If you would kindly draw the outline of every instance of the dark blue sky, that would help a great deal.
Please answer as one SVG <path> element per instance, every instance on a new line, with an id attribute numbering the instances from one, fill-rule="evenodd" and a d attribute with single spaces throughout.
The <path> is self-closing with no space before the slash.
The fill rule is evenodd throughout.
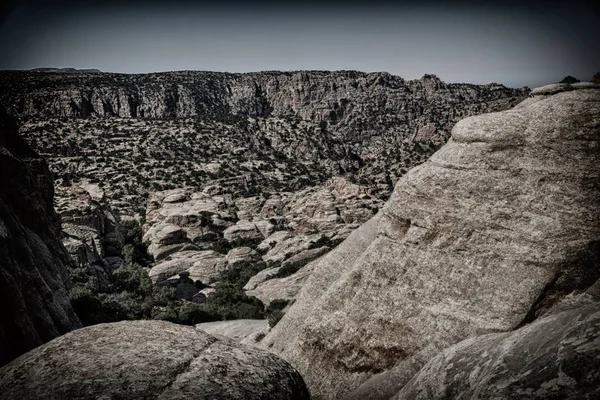
<path id="1" fill-rule="evenodd" d="M 96 68 L 106 71 L 131 73 L 177 70 L 208 70 L 238 72 L 265 70 L 297 70 L 301 69 L 385 71 L 410 79 L 432 72 L 448 82 L 501 83 L 511 86 L 540 86 L 571 74 L 585 81 L 600 70 L 600 17 L 596 2 L 574 0 L 567 2 L 488 1 L 455 3 L 447 1 L 295 2 L 274 1 L 248 2 L 223 1 L 210 3 L 199 1 L 63 1 L 23 0 L 3 5 L 0 32 L 0 69 L 26 69 L 49 66 L 58 67 Z"/>

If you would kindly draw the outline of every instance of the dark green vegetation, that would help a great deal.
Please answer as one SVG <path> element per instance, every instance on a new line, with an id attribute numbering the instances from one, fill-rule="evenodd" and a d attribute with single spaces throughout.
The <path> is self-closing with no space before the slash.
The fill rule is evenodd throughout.
<path id="1" fill-rule="evenodd" d="M 264 267 L 261 263 L 234 268 L 223 271 L 214 292 L 208 295 L 204 303 L 200 304 L 178 298 L 174 287 L 162 285 L 153 285 L 145 268 L 148 262 L 147 255 L 140 239 L 141 231 L 138 223 L 126 223 L 126 244 L 123 249 L 125 264 L 110 273 L 100 266 L 78 267 L 69 269 L 72 285 L 70 296 L 73 307 L 84 325 L 88 325 L 125 320 L 156 319 L 189 325 L 205 322 L 238 319 L 261 319 L 277 312 L 286 305 L 276 303 L 265 310 L 263 303 L 257 298 L 247 296 L 242 289 L 249 279 Z M 201 283 L 196 282 L 197 287 L 201 287 Z"/>
<path id="2" fill-rule="evenodd" d="M 273 328 L 281 319 L 285 314 L 283 310 L 289 303 L 289 301 L 284 299 L 274 299 L 269 305 L 266 310 L 268 315 L 268 322 L 270 327 Z"/>
<path id="3" fill-rule="evenodd" d="M 571 84 L 580 82 L 580 80 L 574 77 L 569 75 L 562 79 L 559 83 L 562 83 Z"/>

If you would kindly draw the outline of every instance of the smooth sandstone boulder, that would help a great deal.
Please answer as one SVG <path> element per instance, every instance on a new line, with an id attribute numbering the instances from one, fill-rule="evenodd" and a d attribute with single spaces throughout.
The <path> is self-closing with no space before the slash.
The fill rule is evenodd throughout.
<path id="1" fill-rule="evenodd" d="M 0 370 L 0 400 L 45 398 L 50 399 L 158 399 L 162 400 L 181 399 L 267 399 L 296 400 L 309 399 L 309 394 L 300 375 L 287 363 L 276 356 L 263 350 L 243 346 L 226 339 L 218 339 L 200 330 L 163 321 L 130 321 L 97 325 L 77 330 L 60 337 L 20 357 Z"/>
<path id="2" fill-rule="evenodd" d="M 292 307 L 261 344 L 285 358 L 301 372 L 315 398 L 336 398 L 358 386 L 368 378 L 418 354 L 425 354 L 420 364 L 441 350 L 466 338 L 493 332 L 512 330 L 534 320 L 567 294 L 583 291 L 594 283 L 600 274 L 597 266 L 586 261 L 600 239 L 600 128 L 600 89 L 584 86 L 556 92 L 548 90 L 512 110 L 463 119 L 454 127 L 451 140 L 427 162 L 411 170 L 398 183 L 391 198 L 376 218 L 376 238 L 363 226 L 320 261 Z M 361 247 L 353 243 L 362 235 L 366 238 Z"/>

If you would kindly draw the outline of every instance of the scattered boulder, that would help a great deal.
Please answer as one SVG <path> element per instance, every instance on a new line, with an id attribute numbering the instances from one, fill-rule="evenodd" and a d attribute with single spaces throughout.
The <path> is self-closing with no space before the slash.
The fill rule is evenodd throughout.
<path id="1" fill-rule="evenodd" d="M 262 262 L 262 259 L 259 254 L 254 250 L 248 247 L 238 247 L 229 251 L 226 257 L 226 259 L 230 267 L 241 267 L 247 265 L 253 264 L 258 262 Z"/>
<path id="2" fill-rule="evenodd" d="M 223 233 L 223 237 L 233 246 L 243 246 L 254 247 L 263 241 L 265 237 L 259 228 L 255 223 L 247 221 L 238 221 L 236 224 L 226 229 Z"/>
<path id="3" fill-rule="evenodd" d="M 107 324 L 101 324 L 77 330 L 62 336 L 20 357 L 0 370 L 0 391 L 2 399 L 29 399 L 38 398 L 71 399 L 106 398 L 132 399 L 153 398 L 164 400 L 189 398 L 200 399 L 269 399 L 294 400 L 309 399 L 309 394 L 300 375 L 288 364 L 273 354 L 254 348 L 241 346 L 230 340 L 216 338 L 198 329 L 160 321 L 130 321 Z"/>
<path id="4" fill-rule="evenodd" d="M 148 244 L 148 253 L 156 260 L 162 259 L 179 250 L 188 242 L 185 231 L 180 227 L 176 225 L 168 223 L 160 223 L 153 226 L 144 234 L 143 241 Z"/>
<path id="5" fill-rule="evenodd" d="M 331 247 L 326 246 L 316 248 L 304 250 L 298 253 L 282 262 L 281 266 L 285 269 L 291 270 L 295 270 L 299 269 L 314 260 L 325 254 L 331 250 Z"/>
<path id="6" fill-rule="evenodd" d="M 276 275 L 281 268 L 282 267 L 275 267 L 271 268 L 268 268 L 261 271 L 249 279 L 249 280 L 246 284 L 243 289 L 247 291 L 255 289 L 259 285 L 269 279 Z"/>
<path id="7" fill-rule="evenodd" d="M 149 274 L 150 278 L 156 283 L 183 272 L 188 272 L 191 280 L 198 280 L 204 283 L 209 283 L 215 281 L 219 276 L 220 272 L 226 269 L 228 265 L 223 255 L 211 250 L 200 251 L 194 250 L 184 251 L 175 252 L 166 259 L 156 264 L 150 269 Z"/>
<path id="8" fill-rule="evenodd" d="M 255 281 L 251 284 L 247 284 L 245 288 L 255 286 L 253 289 L 249 290 L 245 289 L 248 296 L 253 296 L 259 299 L 267 306 L 274 300 L 279 299 L 288 300 L 292 300 L 296 298 L 296 296 L 314 269 L 314 264 L 308 264 L 291 275 L 284 277 L 267 279 L 262 282 L 254 285 Z M 277 270 L 281 270 L 279 267 Z"/>

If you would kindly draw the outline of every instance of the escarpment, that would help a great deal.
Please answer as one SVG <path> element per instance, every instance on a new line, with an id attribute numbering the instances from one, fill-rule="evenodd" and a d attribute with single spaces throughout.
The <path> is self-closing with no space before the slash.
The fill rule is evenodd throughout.
<path id="1" fill-rule="evenodd" d="M 344 242 L 319 261 L 293 306 L 261 344 L 282 356 L 300 371 L 315 398 L 337 398 L 355 388 L 370 377 L 404 363 L 414 373 L 439 351 L 464 339 L 488 333 L 514 330 L 546 314 L 563 299 L 585 291 L 599 278 L 598 257 L 600 234 L 600 89 L 595 85 L 577 84 L 541 88 L 512 110 L 466 118 L 455 125 L 449 142 L 425 163 L 411 170 L 398 182 L 390 199 L 374 219 L 357 230 Z"/>
<path id="2" fill-rule="evenodd" d="M 431 74 L 412 81 L 384 73 L 308 71 L 235 74 L 193 71 L 133 75 L 104 73 L 52 73 L 5 71 L 0 73 L 0 103 L 25 122 L 20 131 L 33 148 L 48 159 L 61 187 L 84 179 L 93 184 L 104 182 L 103 189 L 114 212 L 130 216 L 141 211 L 150 192 L 185 187 L 205 188 L 218 186 L 237 197 L 247 197 L 266 192 L 297 191 L 341 174 L 354 174 L 357 181 L 387 193 L 398 178 L 413 166 L 424 161 L 448 139 L 451 127 L 463 117 L 512 107 L 528 94 L 528 88 L 514 89 L 495 84 L 483 85 L 445 83 Z"/>
<path id="3" fill-rule="evenodd" d="M 71 260 L 60 240 L 60 225 L 52 204 L 53 194 L 53 181 L 46 163 L 18 137 L 16 124 L 0 109 L 0 325 L 0 366 L 25 352 L 75 328 L 80 327 L 80 323 L 72 308 L 67 294 L 65 268 Z"/>

